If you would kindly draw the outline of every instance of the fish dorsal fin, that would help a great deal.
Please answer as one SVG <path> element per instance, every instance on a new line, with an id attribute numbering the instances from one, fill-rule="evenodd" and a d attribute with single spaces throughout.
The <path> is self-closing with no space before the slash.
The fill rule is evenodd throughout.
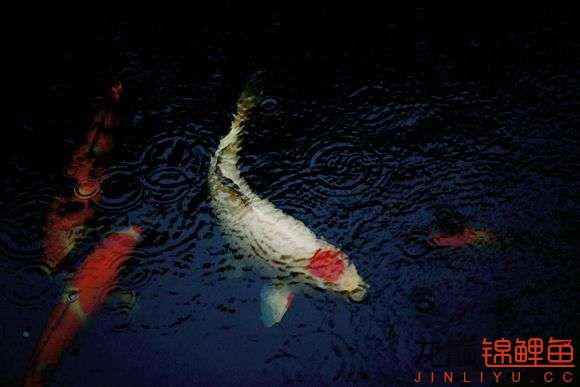
<path id="1" fill-rule="evenodd" d="M 263 323 L 266 327 L 270 327 L 280 322 L 293 301 L 294 295 L 285 284 L 267 284 L 262 288 L 261 295 L 261 318 Z"/>

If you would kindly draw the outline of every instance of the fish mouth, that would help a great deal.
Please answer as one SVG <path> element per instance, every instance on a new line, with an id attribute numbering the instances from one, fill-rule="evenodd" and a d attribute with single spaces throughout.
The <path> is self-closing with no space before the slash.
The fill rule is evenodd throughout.
<path id="1" fill-rule="evenodd" d="M 356 303 L 360 303 L 367 299 L 368 295 L 368 285 L 364 284 L 365 285 L 360 285 L 356 287 L 356 288 L 352 290 L 347 292 L 347 296 L 350 301 Z"/>

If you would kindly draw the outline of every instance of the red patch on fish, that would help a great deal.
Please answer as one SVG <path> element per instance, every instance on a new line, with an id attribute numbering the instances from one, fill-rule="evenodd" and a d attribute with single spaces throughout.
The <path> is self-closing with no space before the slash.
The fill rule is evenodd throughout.
<path id="1" fill-rule="evenodd" d="M 310 273 L 317 277 L 329 282 L 336 282 L 344 272 L 345 266 L 343 262 L 340 258 L 341 252 L 336 250 L 326 250 L 318 249 L 310 259 L 308 266 Z"/>
<path id="2" fill-rule="evenodd" d="M 79 289 L 79 303 L 86 315 L 92 315 L 101 307 L 108 291 L 114 287 L 117 281 L 119 271 L 122 265 L 129 257 L 137 243 L 137 239 L 140 233 L 140 228 L 134 226 L 132 234 L 128 231 L 114 233 L 107 237 L 86 259 L 80 267 L 72 282 L 72 287 Z"/>

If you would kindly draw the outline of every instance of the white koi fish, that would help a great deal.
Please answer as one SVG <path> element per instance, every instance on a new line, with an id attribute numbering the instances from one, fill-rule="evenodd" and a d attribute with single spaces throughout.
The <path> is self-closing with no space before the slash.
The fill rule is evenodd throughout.
<path id="1" fill-rule="evenodd" d="M 356 268 L 347 255 L 335 246 L 318 237 L 302 222 L 277 209 L 271 202 L 256 195 L 242 177 L 237 166 L 241 144 L 241 135 L 249 114 L 257 102 L 257 97 L 246 89 L 241 95 L 237 104 L 237 111 L 233 118 L 230 131 L 221 141 L 211 162 L 208 179 L 210 195 L 214 211 L 226 237 L 238 259 L 246 260 L 259 270 L 261 274 L 271 281 L 263 287 L 261 294 L 262 303 L 261 308 L 262 322 L 269 327 L 280 322 L 292 302 L 295 292 L 316 289 L 337 293 L 354 302 L 360 302 L 366 297 L 368 286 L 358 273 Z"/>

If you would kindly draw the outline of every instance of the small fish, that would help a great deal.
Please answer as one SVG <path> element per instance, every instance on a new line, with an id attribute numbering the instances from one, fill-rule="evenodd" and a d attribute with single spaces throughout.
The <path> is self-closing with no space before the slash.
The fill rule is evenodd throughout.
<path id="1" fill-rule="evenodd" d="M 210 193 L 213 209 L 226 237 L 237 255 L 249 260 L 270 280 L 262 289 L 261 300 L 262 322 L 269 327 L 280 322 L 293 301 L 295 292 L 315 289 L 333 292 L 341 295 L 354 302 L 361 302 L 366 298 L 368 286 L 358 273 L 355 266 L 343 251 L 317 236 L 302 222 L 284 213 L 267 200 L 256 195 L 242 177 L 237 166 L 241 147 L 241 138 L 248 116 L 257 103 L 257 97 L 246 89 L 239 98 L 229 133 L 221 141 L 211 162 L 208 179 Z"/>
<path id="2" fill-rule="evenodd" d="M 94 212 L 91 201 L 99 202 L 104 169 L 100 162 L 100 158 L 112 150 L 113 145 L 112 136 L 102 131 L 116 127 L 119 122 L 113 110 L 123 94 L 122 84 L 118 82 L 112 85 L 109 92 L 109 101 L 107 107 L 96 114 L 93 123 L 92 128 L 87 134 L 85 143 L 75 150 L 71 163 L 67 169 L 67 175 L 74 179 L 75 187 L 72 195 L 62 195 L 56 198 L 51 206 L 44 229 L 45 237 L 42 243 L 44 260 L 51 270 L 56 269 L 64 260 L 82 236 L 85 223 L 94 218 Z"/>
<path id="3" fill-rule="evenodd" d="M 56 367 L 62 355 L 71 345 L 76 335 L 88 318 L 96 314 L 102 307 L 110 291 L 116 286 L 119 272 L 122 266 L 131 255 L 140 238 L 142 231 L 139 226 L 133 225 L 122 231 L 111 233 L 86 259 L 79 268 L 64 291 L 61 300 L 54 308 L 42 334 L 33 357 L 26 372 L 24 386 L 29 387 L 43 386 L 48 372 Z"/>
<path id="4" fill-rule="evenodd" d="M 490 244 L 496 240 L 495 236 L 489 231 L 484 229 L 478 230 L 468 227 L 464 227 L 462 231 L 453 233 L 449 233 L 439 232 L 432 234 L 430 242 L 434 246 L 450 248 L 460 248 L 469 245 L 477 245 Z"/>

